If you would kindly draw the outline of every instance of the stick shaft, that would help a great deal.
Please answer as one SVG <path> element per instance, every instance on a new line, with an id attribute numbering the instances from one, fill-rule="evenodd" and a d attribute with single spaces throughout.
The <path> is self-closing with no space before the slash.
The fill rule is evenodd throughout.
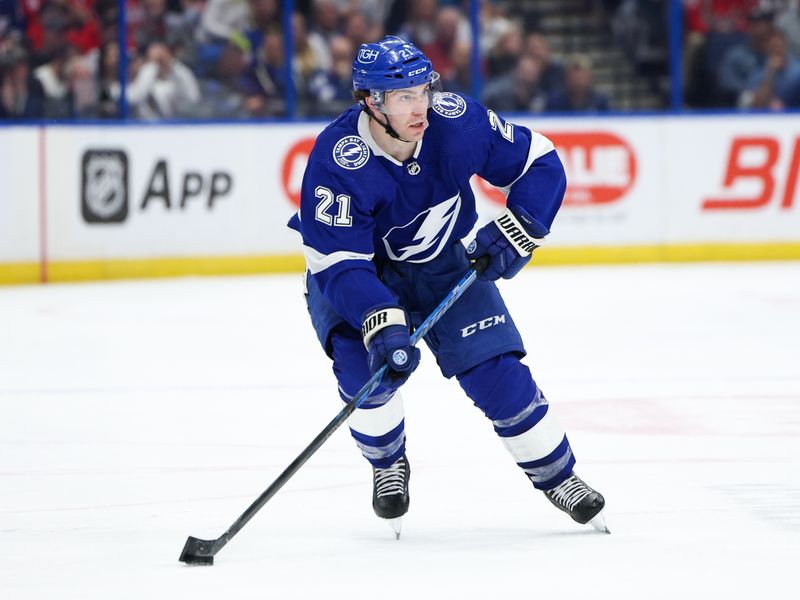
<path id="1" fill-rule="evenodd" d="M 234 537 L 255 515 L 291 478 L 342 424 L 369 396 L 379 384 L 388 367 L 384 364 L 367 382 L 336 416 L 269 486 L 213 544 L 209 554 L 214 555 Z M 477 276 L 475 268 L 471 268 L 432 312 L 415 330 L 411 337 L 412 344 L 416 345 L 433 327 L 443 315 L 458 299 L 475 280 Z"/>

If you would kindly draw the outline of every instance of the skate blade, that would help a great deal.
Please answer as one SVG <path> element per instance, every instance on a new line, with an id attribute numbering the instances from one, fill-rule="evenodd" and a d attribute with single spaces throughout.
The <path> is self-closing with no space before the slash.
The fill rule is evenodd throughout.
<path id="1" fill-rule="evenodd" d="M 394 533 L 397 540 L 401 539 L 400 538 L 402 526 L 402 517 L 392 519 L 388 519 L 387 521 Z"/>
<path id="2" fill-rule="evenodd" d="M 610 530 L 607 525 L 604 517 L 602 512 L 596 515 L 589 523 L 595 529 L 600 532 L 610 534 Z"/>

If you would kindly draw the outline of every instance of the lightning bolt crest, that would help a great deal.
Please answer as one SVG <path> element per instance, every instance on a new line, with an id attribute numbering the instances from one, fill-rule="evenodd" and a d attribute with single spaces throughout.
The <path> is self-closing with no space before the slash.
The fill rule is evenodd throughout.
<path id="1" fill-rule="evenodd" d="M 384 243 L 387 253 L 392 260 L 413 262 L 417 263 L 426 262 L 437 256 L 444 244 L 448 239 L 457 219 L 461 203 L 460 192 L 451 198 L 420 213 L 404 226 L 392 228 L 383 238 Z M 391 248 L 389 240 L 395 230 L 404 229 L 417 221 L 422 216 L 422 222 L 411 240 L 416 243 L 398 248 L 396 252 Z M 425 258 L 412 259 L 412 257 L 421 255 L 426 254 Z M 432 252 L 427 252 L 438 243 L 438 247 Z"/>

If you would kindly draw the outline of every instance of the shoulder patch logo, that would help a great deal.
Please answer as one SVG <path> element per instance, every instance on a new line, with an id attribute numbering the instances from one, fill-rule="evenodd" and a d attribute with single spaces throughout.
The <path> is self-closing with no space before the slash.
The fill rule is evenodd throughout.
<path id="1" fill-rule="evenodd" d="M 338 141 L 334 147 L 333 152 L 333 157 L 336 163 L 342 167 L 349 170 L 354 170 L 363 166 L 367 161 L 370 155 L 370 151 L 363 139 L 358 136 L 346 136 Z"/>
<path id="2" fill-rule="evenodd" d="M 465 100 L 460 96 L 451 92 L 441 92 L 435 94 L 432 107 L 436 113 L 447 118 L 457 118 L 461 116 L 466 112 L 467 106 Z"/>

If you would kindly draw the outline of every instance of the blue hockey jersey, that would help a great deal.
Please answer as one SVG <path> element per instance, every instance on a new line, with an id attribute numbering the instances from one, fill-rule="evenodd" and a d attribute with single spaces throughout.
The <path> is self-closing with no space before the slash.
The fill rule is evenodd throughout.
<path id="1" fill-rule="evenodd" d="M 342 114 L 318 136 L 301 184 L 301 208 L 288 224 L 302 234 L 307 270 L 340 316 L 358 329 L 365 313 L 377 305 L 392 303 L 395 297 L 379 278 L 375 262 L 393 261 L 423 263 L 433 260 L 448 247 L 468 234 L 477 220 L 475 200 L 469 181 L 475 173 L 505 192 L 508 206 L 520 206 L 549 229 L 562 200 L 566 184 L 564 169 L 550 141 L 542 135 L 506 121 L 477 102 L 465 96 L 447 92 L 437 94 L 428 113 L 429 126 L 411 158 L 402 163 L 381 150 L 368 129 L 369 116 L 356 105 Z"/>

